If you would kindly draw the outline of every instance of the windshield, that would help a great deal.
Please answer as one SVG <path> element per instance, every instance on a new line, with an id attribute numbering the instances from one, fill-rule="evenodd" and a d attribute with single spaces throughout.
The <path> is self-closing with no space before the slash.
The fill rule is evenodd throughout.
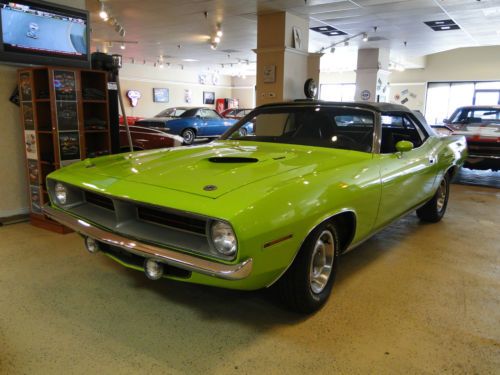
<path id="1" fill-rule="evenodd" d="M 291 107 L 267 108 L 257 109 L 241 120 L 222 137 L 222 139 L 233 139 L 253 141 L 307 145 L 313 146 L 371 152 L 372 148 L 374 128 L 374 115 L 370 111 L 346 108 L 303 106 L 289 106 Z"/>
<path id="2" fill-rule="evenodd" d="M 500 124 L 500 109 L 492 108 L 480 108 L 482 109 L 474 108 L 466 108 L 455 112 L 452 116 L 450 120 L 451 124 Z"/>
<path id="3" fill-rule="evenodd" d="M 155 117 L 184 117 L 185 112 L 188 112 L 188 109 L 184 108 L 169 108 L 157 114 Z"/>

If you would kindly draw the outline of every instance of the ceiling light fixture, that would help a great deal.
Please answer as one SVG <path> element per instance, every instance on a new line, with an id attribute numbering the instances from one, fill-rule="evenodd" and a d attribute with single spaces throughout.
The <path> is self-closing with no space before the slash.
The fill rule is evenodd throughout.
<path id="1" fill-rule="evenodd" d="M 351 40 L 360 36 L 362 36 L 362 39 L 365 43 L 369 40 L 367 32 L 361 32 L 354 35 L 347 37 L 344 39 L 340 41 L 334 43 L 328 46 L 320 48 L 317 52 L 319 53 L 323 53 L 328 50 L 332 52 L 334 51 L 334 47 L 342 44 L 347 47 L 350 43 L 350 39 Z"/>
<path id="2" fill-rule="evenodd" d="M 102 20 L 107 21 L 109 17 L 108 13 L 105 8 L 103 2 L 100 2 L 101 6 L 99 14 L 99 16 Z"/>
<path id="3" fill-rule="evenodd" d="M 210 44 L 210 46 L 212 50 L 216 50 L 217 48 L 217 43 L 213 42 Z"/>
<path id="4" fill-rule="evenodd" d="M 123 42 L 120 46 L 121 49 L 124 50 L 126 49 L 126 47 L 124 43 Z"/>
<path id="5" fill-rule="evenodd" d="M 221 39 L 219 36 L 215 36 L 214 38 L 214 42 L 216 43 L 220 43 Z"/>

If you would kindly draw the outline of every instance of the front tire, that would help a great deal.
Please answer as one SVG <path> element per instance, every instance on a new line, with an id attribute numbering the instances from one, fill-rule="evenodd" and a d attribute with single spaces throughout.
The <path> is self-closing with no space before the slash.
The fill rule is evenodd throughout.
<path id="1" fill-rule="evenodd" d="M 293 310 L 302 313 L 310 314 L 320 309 L 326 302 L 330 296 L 337 271 L 340 251 L 338 235 L 335 225 L 331 223 L 323 223 L 316 228 L 307 238 L 304 242 L 296 258 L 291 266 L 279 281 L 279 285 L 284 302 Z"/>
<path id="2" fill-rule="evenodd" d="M 420 220 L 427 222 L 435 223 L 440 221 L 444 215 L 446 211 L 449 195 L 449 183 L 450 179 L 448 175 L 445 175 L 442 180 L 434 196 L 423 206 L 416 211 L 417 215 Z"/>
<path id="3" fill-rule="evenodd" d="M 189 129 L 189 128 L 182 131 L 184 132 L 180 133 L 184 140 L 184 144 L 189 145 L 190 145 L 193 143 L 196 136 L 196 135 L 193 129 Z"/>

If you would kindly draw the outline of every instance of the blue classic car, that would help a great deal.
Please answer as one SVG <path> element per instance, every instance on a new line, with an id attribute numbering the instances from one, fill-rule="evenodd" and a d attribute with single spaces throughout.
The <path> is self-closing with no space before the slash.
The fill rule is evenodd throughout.
<path id="1" fill-rule="evenodd" d="M 161 112 L 154 117 L 137 121 L 135 125 L 150 127 L 160 128 L 168 133 L 182 136 L 185 144 L 192 144 L 197 137 L 204 138 L 218 137 L 231 127 L 237 120 L 227 119 L 220 116 L 215 110 L 204 107 L 177 107 L 175 108 L 169 108 Z"/>

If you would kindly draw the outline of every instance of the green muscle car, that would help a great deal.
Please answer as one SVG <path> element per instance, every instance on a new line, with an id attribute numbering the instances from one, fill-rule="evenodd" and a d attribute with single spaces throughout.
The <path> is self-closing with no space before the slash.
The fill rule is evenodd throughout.
<path id="1" fill-rule="evenodd" d="M 220 139 L 205 145 L 130 153 L 88 159 L 51 173 L 46 180 L 52 205 L 43 208 L 46 215 L 82 234 L 87 248 L 92 253 L 100 251 L 125 266 L 142 271 L 151 279 L 167 278 L 232 289 L 253 290 L 277 284 L 290 308 L 309 314 L 320 308 L 329 297 L 338 267 L 338 257 L 403 215 L 415 210 L 422 221 L 437 222 L 442 218 L 447 206 L 450 181 L 466 159 L 466 142 L 463 136 L 437 136 L 418 112 L 413 112 L 402 106 L 383 103 L 336 103 L 304 100 L 258 107 L 228 130 Z M 251 124 L 252 133 L 240 131 Z"/>

